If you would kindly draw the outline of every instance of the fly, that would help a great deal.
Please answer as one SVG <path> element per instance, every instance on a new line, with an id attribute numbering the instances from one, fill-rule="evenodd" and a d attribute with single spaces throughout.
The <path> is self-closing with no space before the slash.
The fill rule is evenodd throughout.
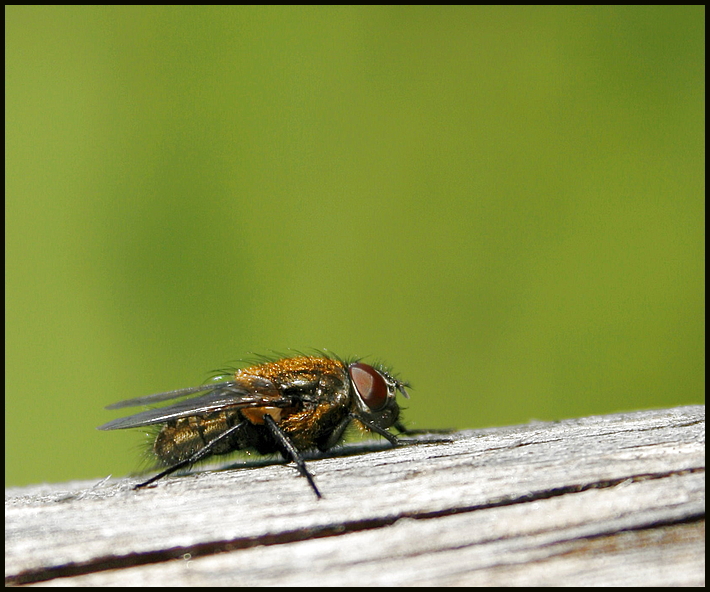
<path id="1" fill-rule="evenodd" d="M 110 405 L 107 409 L 142 406 L 194 395 L 165 407 L 152 409 L 108 422 L 97 429 L 104 430 L 123 429 L 162 424 L 151 450 L 164 470 L 134 488 L 142 488 L 176 471 L 212 456 L 227 454 L 237 450 L 254 450 L 262 454 L 279 453 L 288 461 L 292 461 L 318 497 L 322 496 L 300 452 L 311 449 L 326 451 L 342 441 L 346 428 L 353 422 L 384 437 L 395 447 L 399 440 L 387 430 L 393 426 L 401 433 L 408 433 L 400 421 L 396 393 L 409 398 L 405 388 L 409 386 L 380 365 L 369 365 L 359 361 L 349 362 L 324 355 L 298 355 L 260 363 L 236 371 L 229 380 L 131 399 Z"/>

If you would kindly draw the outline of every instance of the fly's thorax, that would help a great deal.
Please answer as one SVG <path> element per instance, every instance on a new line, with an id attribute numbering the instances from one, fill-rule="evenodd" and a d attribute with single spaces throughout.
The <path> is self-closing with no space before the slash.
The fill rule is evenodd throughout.
<path id="1" fill-rule="evenodd" d="M 290 401 L 289 406 L 274 407 L 264 406 L 239 410 L 241 416 L 255 426 L 264 426 L 264 415 L 269 415 L 289 437 L 297 449 L 304 450 L 316 447 L 330 436 L 333 431 L 349 413 L 351 396 L 349 381 L 344 367 L 330 365 L 326 368 L 318 368 L 322 373 L 305 373 L 292 377 L 282 383 L 283 401 Z"/>
<path id="2" fill-rule="evenodd" d="M 255 383 L 260 380 L 267 381 L 276 392 L 270 392 L 269 396 L 275 404 L 241 408 L 241 416 L 254 425 L 264 425 L 264 415 L 269 415 L 278 425 L 288 420 L 292 422 L 299 420 L 307 421 L 311 417 L 321 417 L 328 414 L 332 409 L 341 408 L 346 412 L 349 406 L 350 397 L 349 382 L 347 372 L 343 364 L 336 360 L 308 357 L 304 356 L 271 363 L 239 371 L 236 376 L 240 380 Z"/>
<path id="3" fill-rule="evenodd" d="M 331 407 L 342 407 L 347 409 L 351 398 L 351 394 L 350 385 L 346 369 L 341 365 L 337 370 L 331 373 L 320 375 L 315 394 L 315 401 L 318 403 L 324 403 Z"/>
<path id="4" fill-rule="evenodd" d="M 320 378 L 329 376 L 342 377 L 345 370 L 344 364 L 336 359 L 305 355 L 285 358 L 252 366 L 236 371 L 235 377 L 238 381 L 245 378 L 252 380 L 258 377 L 282 389 L 294 387 L 305 389 L 311 388 L 318 383 Z"/>

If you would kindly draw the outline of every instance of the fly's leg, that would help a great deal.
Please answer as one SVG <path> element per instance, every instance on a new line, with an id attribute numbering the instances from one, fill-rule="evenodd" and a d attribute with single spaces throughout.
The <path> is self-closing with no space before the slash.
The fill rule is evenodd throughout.
<path id="1" fill-rule="evenodd" d="M 399 445 L 399 441 L 397 437 L 392 434 L 385 429 L 371 422 L 364 417 L 356 413 L 351 413 L 351 418 L 357 420 L 361 423 L 368 429 L 382 436 L 390 442 L 394 446 Z M 398 422 L 396 422 L 394 427 L 397 427 Z"/>
<path id="2" fill-rule="evenodd" d="M 399 431 L 400 435 L 413 436 L 427 434 L 449 434 L 454 432 L 454 429 L 410 429 L 404 426 L 401 422 L 398 421 L 394 423 L 394 427 Z"/>
<path id="3" fill-rule="evenodd" d="M 202 448 L 188 458 L 181 461 L 173 465 L 146 481 L 137 485 L 132 489 L 136 490 L 142 488 L 180 469 L 193 464 L 211 454 L 216 445 L 227 438 L 241 428 L 242 428 L 248 423 L 245 421 L 231 427 L 208 443 Z"/>
<path id="4" fill-rule="evenodd" d="M 318 445 L 319 450 L 326 452 L 340 442 L 341 438 L 347 427 L 353 420 L 357 420 L 370 430 L 384 437 L 394 446 L 398 446 L 399 440 L 395 436 L 384 429 L 370 422 L 365 418 L 356 413 L 349 413 L 334 429 L 328 437 L 326 441 Z M 394 425 L 399 429 L 398 422 Z"/>
<path id="5" fill-rule="evenodd" d="M 315 484 L 314 480 L 307 468 L 304 460 L 295 446 L 284 432 L 279 427 L 274 419 L 267 413 L 264 417 L 264 422 L 267 427 L 276 441 L 280 446 L 283 456 L 296 464 L 297 468 L 301 475 L 307 479 L 309 484 L 319 500 L 322 496 Z"/>
<path id="6" fill-rule="evenodd" d="M 345 418 L 343 418 L 330 434 L 326 440 L 318 444 L 318 448 L 323 452 L 330 450 L 334 446 L 339 443 L 346 429 L 351 422 L 353 418 L 349 413 Z"/>
<path id="7" fill-rule="evenodd" d="M 399 421 L 394 422 L 394 427 L 402 434 L 406 435 L 410 433 L 410 431 Z"/>

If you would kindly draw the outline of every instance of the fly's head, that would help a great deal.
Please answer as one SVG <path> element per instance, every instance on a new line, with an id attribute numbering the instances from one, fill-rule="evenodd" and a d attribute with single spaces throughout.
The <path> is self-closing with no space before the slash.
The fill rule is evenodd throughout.
<path id="1" fill-rule="evenodd" d="M 405 398 L 410 398 L 405 389 L 408 385 L 394 377 L 384 369 L 359 362 L 348 364 L 348 376 L 355 408 L 357 412 L 374 425 L 384 429 L 389 428 L 399 419 L 399 407 L 396 400 L 396 394 L 398 390 Z"/>

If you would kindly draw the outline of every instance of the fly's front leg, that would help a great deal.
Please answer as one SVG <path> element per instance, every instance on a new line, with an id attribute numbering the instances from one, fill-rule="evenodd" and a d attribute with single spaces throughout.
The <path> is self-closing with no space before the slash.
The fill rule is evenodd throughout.
<path id="1" fill-rule="evenodd" d="M 398 438 L 392 434 L 385 429 L 368 420 L 364 417 L 356 413 L 351 413 L 351 418 L 357 420 L 361 423 L 368 429 L 382 436 L 388 440 L 393 446 L 397 446 L 399 442 Z"/>
<path id="2" fill-rule="evenodd" d="M 390 442 L 394 447 L 399 444 L 398 438 L 386 430 L 369 421 L 362 416 L 356 413 L 350 412 L 347 416 L 340 421 L 324 443 L 318 445 L 319 449 L 324 452 L 328 450 L 339 443 L 348 425 L 354 420 L 358 421 L 364 425 L 367 429 L 376 433 L 382 436 Z M 395 423 L 395 427 L 399 428 Z"/>

